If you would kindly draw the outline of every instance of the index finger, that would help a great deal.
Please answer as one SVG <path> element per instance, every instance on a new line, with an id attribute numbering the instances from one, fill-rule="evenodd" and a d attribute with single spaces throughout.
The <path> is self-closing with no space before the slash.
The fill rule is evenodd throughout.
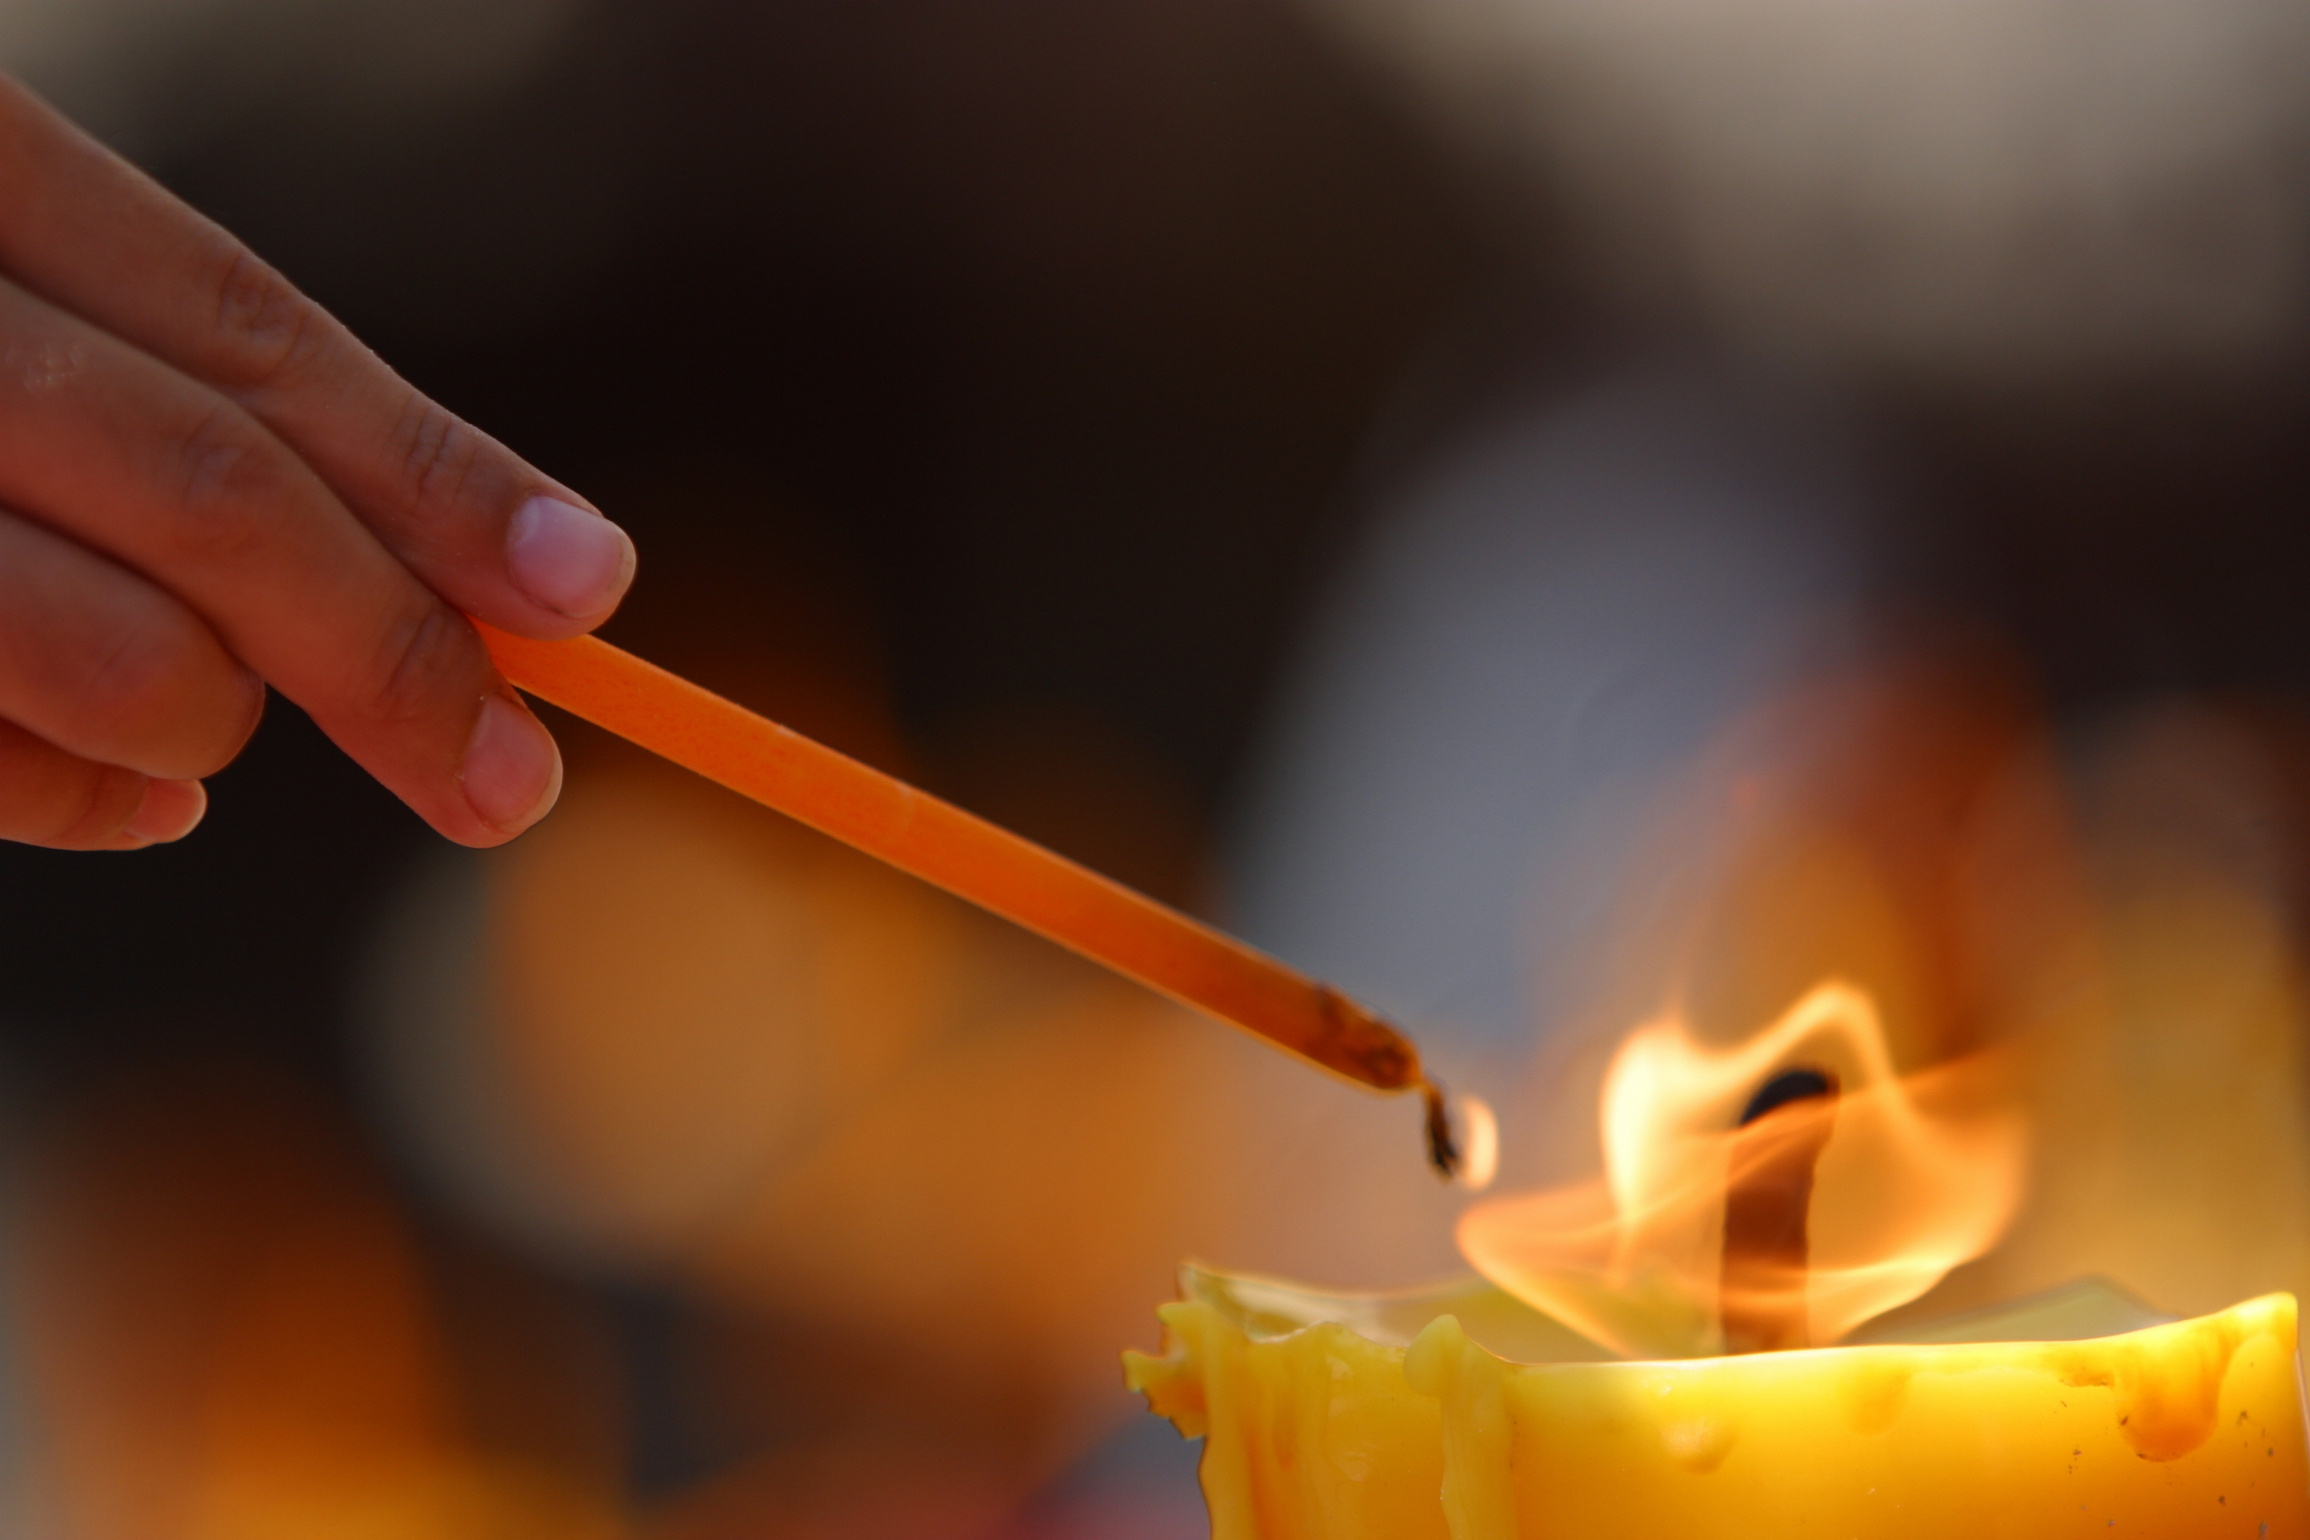
<path id="1" fill-rule="evenodd" d="M 517 634 L 546 638 L 579 634 L 606 619 L 630 583 L 636 561 L 631 540 L 591 505 L 406 383 L 338 322 L 227 233 L 83 133 L 19 85 L 0 75 L 0 269 L 17 283 L 233 398 L 289 445 L 406 566 L 456 608 Z"/>

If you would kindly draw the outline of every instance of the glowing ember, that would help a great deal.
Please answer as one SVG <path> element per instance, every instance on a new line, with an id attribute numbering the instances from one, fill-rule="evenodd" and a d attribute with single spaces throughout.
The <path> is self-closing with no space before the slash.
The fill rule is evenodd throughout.
<path id="1" fill-rule="evenodd" d="M 1474 1267 L 1499 1286 L 1626 1357 L 1687 1357 L 1749 1347 L 1830 1344 L 1868 1319 L 1920 1296 L 1954 1267 L 1993 1245 L 2022 1197 L 2025 1127 L 2001 1095 L 1997 1061 L 1981 1056 L 1904 1078 L 1895 1074 L 1872 1000 L 1848 984 L 1824 982 L 1750 1042 L 1721 1052 L 1697 1043 L 1673 1016 L 1641 1026 L 1622 1044 L 1605 1078 L 1602 1099 L 1604 1178 L 1579 1187 L 1499 1198 L 1474 1206 L 1460 1222 L 1459 1243 Z M 1794 1193 L 1794 1234 L 1742 1249 L 1757 1220 L 1735 1223 L 1728 1252 L 1728 1191 L 1752 1213 L 1774 1193 Z M 1814 1073 L 1813 1094 L 1761 1112 L 1750 1105 L 1774 1078 L 1796 1068 Z"/>
<path id="2" fill-rule="evenodd" d="M 1464 1126 L 1461 1167 L 1454 1179 L 1470 1191 L 1482 1191 L 1489 1186 L 1497 1171 L 1499 1148 L 1497 1119 L 1489 1104 L 1481 1098 L 1471 1095 L 1459 1097 L 1461 1118 Z"/>

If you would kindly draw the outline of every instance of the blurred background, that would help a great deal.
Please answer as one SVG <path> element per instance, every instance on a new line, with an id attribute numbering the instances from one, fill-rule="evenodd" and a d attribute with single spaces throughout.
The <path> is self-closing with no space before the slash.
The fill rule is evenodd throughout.
<path id="1" fill-rule="evenodd" d="M 1448 1078 L 1501 1108 L 1505 1187 L 1594 1170 L 1596 1082 L 1616 1037 L 1670 998 L 1720 1038 L 1752 1032 L 1828 973 L 1869 987 L 1909 1068 L 1999 1041 L 2022 1048 L 2039 1147 L 2030 1204 L 2006 1245 L 1942 1286 L 1946 1308 L 2103 1273 L 2173 1311 L 2310 1283 L 2303 879 L 2310 874 L 2310 605 L 2302 597 L 2310 417 L 2310 3 L 2147 0 L 1465 0 L 990 0 L 5 0 L 0 61 L 279 265 L 427 391 L 606 507 L 639 541 L 642 577 L 608 637 L 1269 946 L 1404 1019 Z M 0 849 L 0 1462 L 9 1532 L 62 1539 L 355 1535 L 1169 1540 L 1204 1533 L 1192 1450 L 1123 1393 L 1115 1353 L 1147 1342 L 1181 1257 L 1372 1288 L 1450 1274 L 1456 1195 L 1420 1167 L 1411 1108 L 1353 1093 L 568 721 L 561 810 L 502 852 L 447 849 L 280 702 L 190 842 L 123 858 Z"/>

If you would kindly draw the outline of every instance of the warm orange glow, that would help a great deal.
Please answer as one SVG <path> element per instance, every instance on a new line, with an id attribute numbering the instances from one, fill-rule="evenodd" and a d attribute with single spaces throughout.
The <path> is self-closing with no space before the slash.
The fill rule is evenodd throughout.
<path id="1" fill-rule="evenodd" d="M 1995 1060 L 1980 1056 L 1907 1078 L 1897 1075 L 1871 998 L 1847 984 L 1818 985 L 1774 1024 L 1738 1047 L 1718 1051 L 1696 1041 L 1673 1015 L 1640 1027 L 1623 1042 L 1605 1078 L 1602 1100 L 1605 1175 L 1588 1185 L 1492 1200 L 1471 1208 L 1458 1228 L 1462 1250 L 1485 1277 L 1616 1351 L 1631 1357 L 1685 1357 L 1722 1351 L 1724 1314 L 1781 1303 L 1803 1316 L 1811 1343 L 1829 1344 L 1869 1319 L 1921 1295 L 1956 1265 L 1988 1250 L 2010 1222 L 2023 1192 L 2024 1126 L 2000 1097 Z M 1826 1070 L 1843 1089 L 1836 1102 L 1784 1109 L 1775 1120 L 1828 1120 L 1809 1205 L 1809 1267 L 1744 1271 L 1742 1286 L 1764 1297 L 1730 1298 L 1725 1285 L 1725 1196 L 1766 1157 L 1736 1129 L 1749 1097 L 1777 1072 L 1799 1065 Z"/>
<path id="2" fill-rule="evenodd" d="M 616 1540 L 628 1532 L 613 1476 L 531 1429 L 587 1427 L 584 1415 L 525 1401 L 567 1384 L 516 1345 L 502 1315 L 488 1319 L 511 1370 L 461 1362 L 420 1242 L 384 1181 L 319 1101 L 293 1084 L 222 1068 L 189 1068 L 95 1096 L 45 1130 L 21 1239 L 29 1370 L 24 1384 L 43 1434 L 42 1500 L 56 1517 L 38 1530 L 88 1540 L 278 1540 L 323 1535 L 349 1540 Z M 505 1447 L 476 1431 L 474 1412 L 487 1404 L 496 1429 L 531 1433 L 532 1445 Z"/>

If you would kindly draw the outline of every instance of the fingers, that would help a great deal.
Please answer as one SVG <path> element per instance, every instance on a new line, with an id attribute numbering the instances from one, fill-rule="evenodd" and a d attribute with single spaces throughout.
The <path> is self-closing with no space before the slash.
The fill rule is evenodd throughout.
<path id="1" fill-rule="evenodd" d="M 607 618 L 631 581 L 636 561 L 631 541 L 589 505 L 409 386 L 345 329 L 234 240 L 16 86 L 0 78 L 0 268 L 24 287 L 230 396 L 301 456 L 398 558 L 455 607 L 518 634 L 548 638 L 578 634 Z"/>
<path id="2" fill-rule="evenodd" d="M 110 335 L 0 282 L 0 502 L 149 577 L 206 619 L 226 648 L 304 708 L 338 744 L 446 836 L 474 846 L 499 843 L 544 814 L 559 783 L 559 759 L 550 737 L 498 678 L 471 626 L 399 563 L 296 455 L 239 406 Z"/>
<path id="3" fill-rule="evenodd" d="M 211 629 L 181 603 L 144 579 L 43 528 L 0 513 L 0 716 L 83 759 L 164 778 L 197 780 L 225 767 L 246 741 L 263 711 L 263 684 L 225 650 Z"/>
<path id="4" fill-rule="evenodd" d="M 0 720 L 0 839 L 67 850 L 129 850 L 179 839 L 197 825 L 207 808 L 206 793 L 197 781 L 152 778 L 121 767 L 92 762 L 62 750 L 14 724 Z"/>

